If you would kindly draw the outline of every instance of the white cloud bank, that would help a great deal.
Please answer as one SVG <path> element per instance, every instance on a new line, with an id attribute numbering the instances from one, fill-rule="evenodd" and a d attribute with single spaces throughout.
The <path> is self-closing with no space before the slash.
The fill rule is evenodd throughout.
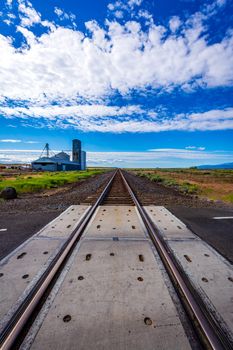
<path id="1" fill-rule="evenodd" d="M 28 45 L 23 47 L 19 50 L 15 48 L 10 37 L 0 35 L 0 76 L 1 96 L 15 100 L 38 100 L 46 96 L 48 100 L 64 98 L 73 99 L 79 96 L 89 99 L 103 98 L 117 92 L 123 95 L 129 93 L 134 89 L 143 90 L 149 87 L 170 90 L 177 86 L 183 89 L 202 87 L 233 86 L 233 31 L 229 31 L 224 39 L 216 43 L 209 44 L 207 35 L 202 35 L 206 29 L 203 23 L 205 16 L 198 13 L 185 22 L 181 22 L 177 17 L 173 17 L 167 27 L 150 23 L 144 31 L 136 20 L 129 21 L 124 24 L 119 23 L 115 20 L 106 20 L 106 25 L 102 28 L 94 21 L 87 22 L 86 26 L 90 35 L 77 30 L 54 25 L 49 32 L 36 37 L 29 28 L 33 24 L 40 23 L 44 26 L 46 21 L 41 21 L 41 15 L 33 9 L 32 5 L 27 1 L 19 0 L 19 13 L 21 17 L 21 25 L 18 29 L 23 34 Z M 128 6 L 133 6 L 141 1 L 129 1 Z M 60 15 L 61 8 L 55 11 Z"/>
<path id="2" fill-rule="evenodd" d="M 23 141 L 16 139 L 15 139 L 1 139 L 0 142 L 5 143 L 19 143 Z"/>
<path id="3" fill-rule="evenodd" d="M 155 132 L 170 131 L 174 130 L 178 131 L 196 131 L 233 129 L 233 108 L 227 108 L 223 110 L 212 110 L 202 113 L 181 114 L 173 116 L 166 115 L 164 116 L 159 115 L 158 112 L 151 110 L 143 110 L 140 106 L 134 105 L 122 107 L 115 106 L 95 105 L 81 105 L 77 106 L 69 106 L 63 107 L 59 106 L 29 107 L 0 107 L 0 113 L 7 118 L 12 118 L 12 115 L 23 120 L 24 123 L 32 123 L 34 126 L 44 124 L 50 127 L 73 128 L 81 130 L 85 132 L 91 131 L 120 133 L 125 132 Z"/>
<path id="4" fill-rule="evenodd" d="M 88 166 L 103 166 L 126 167 L 176 167 L 191 166 L 203 164 L 215 164 L 232 161 L 233 153 L 229 152 L 217 151 L 213 152 L 188 150 L 182 149 L 155 149 L 147 152 L 87 152 L 87 162 Z M 20 150 L 0 149 L 0 163 L 29 163 L 40 156 L 42 150 Z"/>
<path id="5" fill-rule="evenodd" d="M 19 15 L 21 22 L 17 29 L 24 37 L 26 41 L 19 50 L 15 48 L 12 38 L 0 34 L 0 101 L 2 105 L 0 112 L 5 118 L 21 118 L 26 123 L 37 126 L 41 124 L 52 127 L 71 127 L 86 131 L 115 132 L 155 132 L 171 130 L 220 130 L 233 128 L 233 108 L 226 108 L 222 110 L 212 110 L 205 112 L 174 115 L 158 115 L 157 111 L 149 110 L 142 106 L 132 105 L 120 107 L 107 105 L 115 93 L 119 93 L 125 98 L 133 92 L 145 92 L 147 88 L 157 89 L 171 93 L 175 87 L 188 92 L 200 87 L 204 88 L 233 86 L 233 30 L 229 30 L 223 39 L 215 43 L 209 43 L 207 33 L 206 19 L 215 12 L 217 8 L 224 5 L 225 1 L 217 0 L 210 6 L 205 6 L 203 12 L 198 12 L 185 21 L 173 16 L 166 27 L 156 24 L 149 12 L 142 9 L 134 10 L 143 2 L 139 0 L 117 1 L 108 4 L 109 11 L 133 10 L 134 20 L 123 23 L 119 19 L 107 20 L 102 28 L 96 21 L 85 22 L 87 32 L 83 32 L 43 20 L 41 14 L 35 10 L 28 0 L 17 0 Z M 54 8 L 55 12 L 59 18 L 75 20 L 73 14 L 66 14 L 61 8 Z M 34 25 L 42 25 L 48 32 L 36 37 L 32 30 Z M 135 20 L 140 17 L 145 19 L 145 27 Z M 6 103 L 9 99 L 14 102 L 10 105 Z M 82 104 L 77 106 L 77 101 Z M 8 1 L 9 7 L 12 1 Z M 22 105 L 27 107 L 16 107 Z"/>
<path id="6" fill-rule="evenodd" d="M 19 139 L 0 139 L 0 143 L 21 143 L 32 144 L 36 144 L 40 142 L 37 141 L 29 141 L 31 140 L 27 141 L 23 141 Z"/>

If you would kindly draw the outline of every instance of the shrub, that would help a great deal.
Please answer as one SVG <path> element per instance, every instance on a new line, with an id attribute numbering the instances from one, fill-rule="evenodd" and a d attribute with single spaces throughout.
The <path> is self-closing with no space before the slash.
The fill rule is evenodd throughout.
<path id="1" fill-rule="evenodd" d="M 185 182 L 181 184 L 180 187 L 180 188 L 182 192 L 190 194 L 194 194 L 198 192 L 199 188 L 196 184 L 192 184 L 188 182 Z"/>
<path id="2" fill-rule="evenodd" d="M 151 175 L 150 175 L 149 179 L 154 182 L 158 183 L 162 183 L 164 180 L 165 179 L 160 176 L 155 174 L 156 175 L 153 174 Z"/>

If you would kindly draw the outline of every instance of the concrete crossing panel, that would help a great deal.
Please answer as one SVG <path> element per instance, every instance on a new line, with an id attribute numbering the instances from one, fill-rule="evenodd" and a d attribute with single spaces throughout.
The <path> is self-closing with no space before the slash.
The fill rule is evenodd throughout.
<path id="1" fill-rule="evenodd" d="M 170 295 L 163 279 L 160 268 L 155 259 L 150 244 L 146 241 L 137 242 L 133 241 L 98 241 L 84 240 L 62 285 L 30 349 L 70 349 L 128 349 L 183 349 L 188 350 L 190 346 Z"/>
<path id="2" fill-rule="evenodd" d="M 27 242 L 10 257 L 7 261 L 5 260 L 0 266 L 0 329 L 7 312 L 14 306 L 16 306 L 18 300 L 25 290 L 33 284 L 35 276 L 46 267 L 49 260 L 54 253 L 61 248 L 62 241 L 57 239 L 49 240 L 40 238 L 38 239 L 34 239 Z"/>
<path id="3" fill-rule="evenodd" d="M 52 237 L 59 237 L 64 238 L 69 236 L 71 232 L 75 229 L 79 222 L 85 214 L 90 207 L 91 206 L 83 205 L 72 205 L 57 218 L 44 227 L 38 234 L 39 236 Z"/>
<path id="4" fill-rule="evenodd" d="M 138 238 L 142 237 L 145 238 L 146 230 L 141 220 L 138 215 L 136 208 L 133 206 L 109 206 L 100 206 L 97 211 L 93 219 L 88 226 L 85 233 L 85 236 L 90 238 L 91 237 L 95 238 L 97 237 L 104 238 L 108 238 L 116 236 L 119 237 L 133 237 Z"/>
<path id="5" fill-rule="evenodd" d="M 189 279 L 192 285 L 202 298 L 207 308 L 233 341 L 233 266 L 215 250 L 189 230 L 183 223 L 165 208 L 153 206 L 147 206 L 145 209 L 154 224 L 162 235 L 177 261 Z M 179 225 L 180 229 L 176 230 Z"/>
<path id="6" fill-rule="evenodd" d="M 169 245 L 179 263 L 188 276 L 194 287 L 199 293 L 207 306 L 207 307 L 218 320 L 222 327 L 226 329 L 227 332 L 233 340 L 233 270 L 232 266 L 213 249 L 207 244 L 201 240 L 197 241 L 169 241 Z"/>
<path id="7" fill-rule="evenodd" d="M 145 206 L 144 208 L 152 221 L 159 231 L 165 240 L 168 239 L 198 239 L 198 237 L 191 232 L 186 226 L 183 222 L 182 222 L 164 207 L 162 206 Z"/>
<path id="8" fill-rule="evenodd" d="M 66 240 L 76 227 L 83 216 L 89 208 L 89 206 L 80 206 L 76 205 L 70 207 L 64 212 L 50 223 L 43 228 L 37 233 L 17 248 L 0 262 L 0 331 L 10 317 L 21 301 L 29 292 L 38 279 L 65 242 Z"/>

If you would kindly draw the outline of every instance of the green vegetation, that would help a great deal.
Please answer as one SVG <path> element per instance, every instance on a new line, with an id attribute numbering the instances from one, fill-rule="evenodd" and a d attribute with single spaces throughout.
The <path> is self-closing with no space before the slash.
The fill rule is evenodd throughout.
<path id="1" fill-rule="evenodd" d="M 186 181 L 179 182 L 172 178 L 172 177 L 160 175 L 156 173 L 156 169 L 152 172 L 148 172 L 144 171 L 138 172 L 135 174 L 141 177 L 145 177 L 149 179 L 151 181 L 162 184 L 167 187 L 174 187 L 182 192 L 191 194 L 195 194 L 198 193 L 199 188 L 196 184 L 192 184 Z"/>
<path id="2" fill-rule="evenodd" d="M 0 177 L 0 191 L 6 187 L 14 187 L 18 193 L 38 192 L 45 189 L 57 188 L 57 187 L 76 182 L 83 180 L 95 175 L 103 173 L 107 171 L 106 169 L 92 169 L 94 168 L 83 171 L 78 171 L 56 172 L 50 172 L 30 173 L 30 175 L 18 175 L 14 177 L 6 178 Z"/>
<path id="3" fill-rule="evenodd" d="M 224 200 L 228 202 L 233 203 L 233 193 L 231 193 L 229 194 L 224 196 L 223 199 Z"/>
<path id="4" fill-rule="evenodd" d="M 192 194 L 196 194 L 200 192 L 200 187 L 199 189 L 198 185 L 189 183 L 190 182 L 183 182 L 183 183 L 179 185 L 180 190 L 185 193 Z"/>

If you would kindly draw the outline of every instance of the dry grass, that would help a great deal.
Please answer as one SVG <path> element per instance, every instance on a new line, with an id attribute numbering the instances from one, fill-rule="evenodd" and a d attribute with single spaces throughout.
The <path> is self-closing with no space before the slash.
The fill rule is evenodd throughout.
<path id="1" fill-rule="evenodd" d="M 180 191 L 192 194 L 196 194 L 203 197 L 206 197 L 213 200 L 221 200 L 227 202 L 233 203 L 233 170 L 209 170 L 187 169 L 136 169 L 132 171 L 140 176 L 145 176 L 151 180 L 162 184 L 166 186 L 175 187 L 179 189 Z"/>

